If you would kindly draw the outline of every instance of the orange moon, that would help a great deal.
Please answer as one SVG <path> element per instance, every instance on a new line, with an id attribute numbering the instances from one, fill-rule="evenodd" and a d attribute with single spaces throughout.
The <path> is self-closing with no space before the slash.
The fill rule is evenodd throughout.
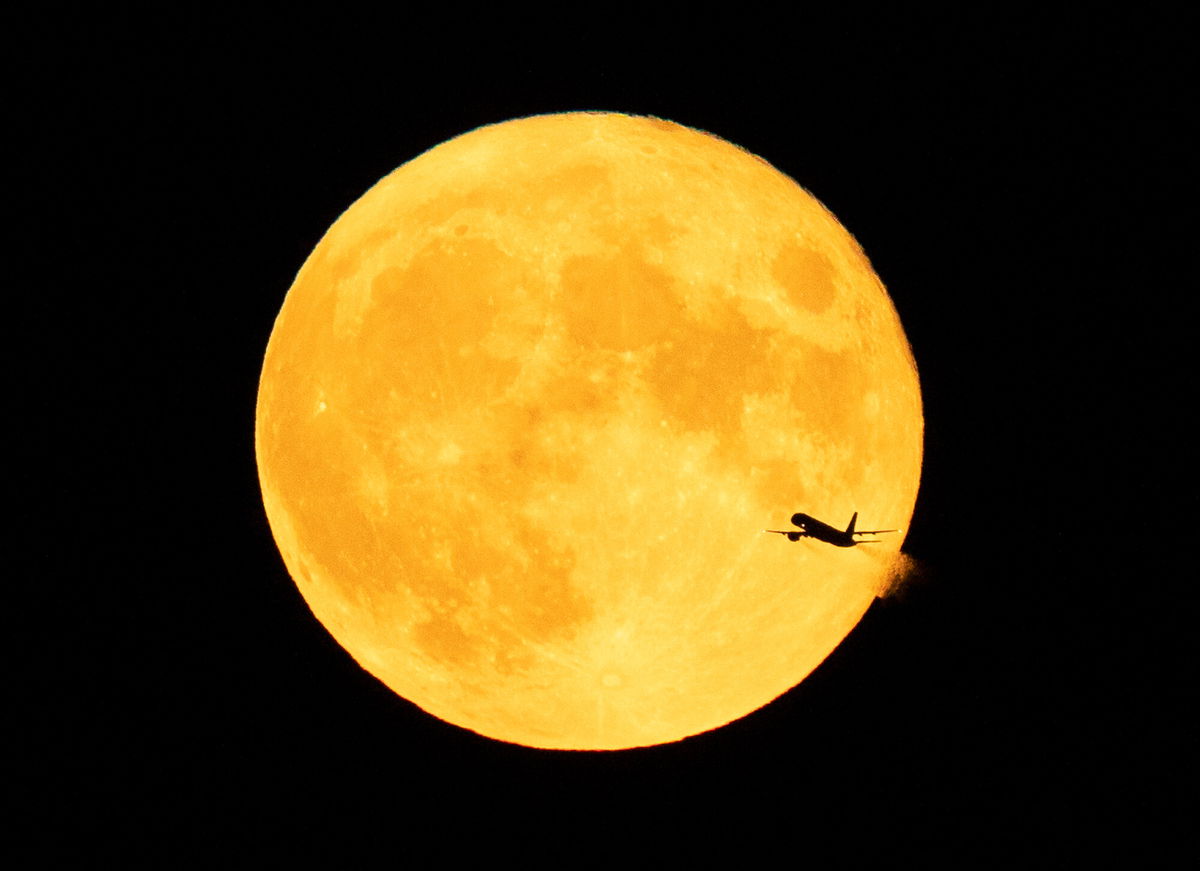
<path id="1" fill-rule="evenodd" d="M 857 510 L 860 528 L 907 527 L 920 478 L 923 420 L 917 370 L 894 306 L 856 241 L 814 197 L 762 159 L 713 135 L 659 119 L 610 113 L 567 113 L 519 119 L 473 130 L 414 158 L 378 182 L 333 224 L 304 264 L 284 302 L 267 346 L 256 407 L 256 455 L 266 513 L 285 564 L 315 616 L 360 665 L 405 699 L 447 722 L 496 739 L 540 748 L 616 749 L 670 742 L 721 726 L 761 707 L 803 680 L 855 626 L 885 582 L 904 535 L 852 550 L 765 534 L 800 510 L 840 526 Z"/>

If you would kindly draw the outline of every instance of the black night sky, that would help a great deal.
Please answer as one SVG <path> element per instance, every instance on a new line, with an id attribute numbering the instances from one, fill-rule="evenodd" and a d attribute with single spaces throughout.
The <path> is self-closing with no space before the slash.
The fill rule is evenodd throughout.
<path id="1" fill-rule="evenodd" d="M 1179 265 L 1195 190 L 1186 168 L 1194 153 L 1190 47 L 1167 17 L 1082 22 L 1039 18 L 706 22 L 693 25 L 546 22 L 555 37 L 501 36 L 532 22 L 477 22 L 474 36 L 454 36 L 460 25 L 311 18 L 167 22 L 121 14 L 97 27 L 44 19 L 15 28 L 32 50 L 13 105 L 31 199 L 15 242 L 28 276 L 18 298 L 17 427 L 24 449 L 9 470 L 28 509 L 14 527 L 23 604 L 8 611 L 19 738 L 9 749 L 17 854 L 32 858 L 300 851 L 324 866 L 348 863 L 349 852 L 394 861 L 446 860 L 479 850 L 559 866 L 649 856 L 751 861 L 756 857 L 954 856 L 965 867 L 1039 856 L 1057 862 L 1094 854 L 1155 862 L 1184 850 L 1184 638 L 1193 623 L 1180 595 L 1197 513 L 1179 414 L 1195 403 L 1183 358 L 1195 323 L 1194 268 Z M 809 680 L 771 705 L 725 728 L 675 744 L 616 754 L 558 754 L 497 743 L 430 718 L 363 672 L 312 617 L 282 565 L 261 506 L 252 446 L 258 370 L 275 315 L 298 267 L 338 214 L 385 173 L 441 141 L 485 123 L 573 108 L 652 114 L 711 131 L 764 157 L 820 198 L 859 240 L 892 295 L 918 360 L 927 418 L 924 477 L 906 549 L 923 568 L 900 596 L 879 603 Z"/>

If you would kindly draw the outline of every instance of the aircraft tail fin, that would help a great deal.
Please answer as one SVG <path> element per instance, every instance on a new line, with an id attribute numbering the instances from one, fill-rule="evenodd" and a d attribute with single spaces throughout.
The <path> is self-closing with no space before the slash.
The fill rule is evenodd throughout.
<path id="1" fill-rule="evenodd" d="M 847 528 L 845 533 L 853 535 L 854 531 L 856 522 L 858 516 L 858 512 L 855 512 L 850 520 Z"/>

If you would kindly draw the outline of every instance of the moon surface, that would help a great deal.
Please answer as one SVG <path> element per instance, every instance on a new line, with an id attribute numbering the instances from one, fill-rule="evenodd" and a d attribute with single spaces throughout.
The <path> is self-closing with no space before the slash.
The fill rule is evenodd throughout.
<path id="1" fill-rule="evenodd" d="M 852 550 L 765 534 L 800 510 L 842 527 L 857 510 L 860 528 L 907 527 L 920 478 L 923 421 L 917 370 L 895 309 L 858 244 L 815 198 L 763 160 L 713 135 L 659 119 L 610 113 L 568 113 L 519 119 L 474 130 L 423 153 L 382 179 L 335 222 L 302 266 L 271 332 L 257 398 L 256 451 L 265 510 L 285 564 L 315 616 L 359 663 L 398 694 L 445 721 L 500 740 L 541 748 L 616 749 L 670 742 L 724 725 L 766 704 L 804 679 L 853 628 L 884 584 L 904 536 Z"/>

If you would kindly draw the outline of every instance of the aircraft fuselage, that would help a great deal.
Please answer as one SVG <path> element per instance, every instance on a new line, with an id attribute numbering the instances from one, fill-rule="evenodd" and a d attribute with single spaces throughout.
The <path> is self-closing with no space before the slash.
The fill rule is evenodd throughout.
<path id="1" fill-rule="evenodd" d="M 791 519 L 792 524 L 798 527 L 807 536 L 840 547 L 853 547 L 858 543 L 851 532 L 837 529 L 804 513 L 795 513 Z"/>

